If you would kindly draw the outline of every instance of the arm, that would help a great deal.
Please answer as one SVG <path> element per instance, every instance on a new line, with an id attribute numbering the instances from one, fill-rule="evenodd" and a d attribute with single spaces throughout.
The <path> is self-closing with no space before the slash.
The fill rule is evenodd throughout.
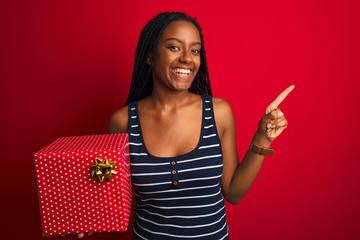
<path id="1" fill-rule="evenodd" d="M 237 151 L 236 138 L 236 132 L 235 121 L 230 107 L 224 110 L 228 113 L 223 115 L 223 117 L 228 119 L 223 121 L 225 125 L 221 138 L 221 142 L 223 154 L 223 174 L 221 182 L 223 197 L 229 202 L 236 205 L 245 195 L 255 180 L 259 172 L 264 159 L 264 155 L 257 154 L 248 149 L 240 165 L 239 160 Z M 253 140 L 258 146 L 268 147 L 271 145 L 265 141 L 256 133 Z M 261 145 L 260 142 L 264 142 Z"/>
<path id="2" fill-rule="evenodd" d="M 214 107 L 216 123 L 220 137 L 223 155 L 223 173 L 221 181 L 222 192 L 225 199 L 232 204 L 237 204 L 245 195 L 253 183 L 260 169 L 264 159 L 264 156 L 254 153 L 249 149 L 240 165 L 237 149 L 236 138 L 236 129 L 235 120 L 230 105 L 223 100 L 214 98 Z"/>
<path id="3" fill-rule="evenodd" d="M 223 154 L 223 173 L 221 182 L 223 197 L 232 204 L 237 204 L 245 195 L 255 180 L 259 172 L 265 156 L 253 152 L 252 150 L 248 149 L 240 165 L 239 160 L 237 151 L 236 140 L 236 131 L 235 120 L 230 105 L 222 99 L 214 98 L 214 105 L 215 117 L 221 142 Z M 277 107 L 280 103 L 292 89 L 290 90 L 286 89 L 289 91 L 284 95 L 282 95 L 282 99 L 276 99 L 266 110 L 264 115 L 259 123 L 258 128 L 252 140 L 257 145 L 265 148 L 269 148 L 273 140 L 280 135 L 287 125 L 287 121 L 280 110 Z"/>
<path id="4" fill-rule="evenodd" d="M 126 106 L 114 112 L 112 116 L 111 117 L 109 125 L 109 133 L 127 133 L 128 129 L 128 106 Z"/>

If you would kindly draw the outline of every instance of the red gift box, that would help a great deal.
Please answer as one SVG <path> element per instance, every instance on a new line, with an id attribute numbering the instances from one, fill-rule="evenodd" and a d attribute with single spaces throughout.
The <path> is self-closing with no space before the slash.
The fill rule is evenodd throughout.
<path id="1" fill-rule="evenodd" d="M 66 137 L 59 138 L 46 147 L 34 154 L 43 231 L 43 236 L 63 234 L 73 234 L 83 232 L 98 232 L 123 231 L 127 230 L 130 213 L 132 192 L 131 186 L 128 139 L 128 133 L 122 134 L 112 134 Z"/>

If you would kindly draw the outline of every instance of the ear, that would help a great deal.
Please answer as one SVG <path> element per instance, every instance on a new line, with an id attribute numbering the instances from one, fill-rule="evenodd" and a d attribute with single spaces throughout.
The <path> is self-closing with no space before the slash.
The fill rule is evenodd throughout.
<path id="1" fill-rule="evenodd" d="M 146 61 L 148 65 L 151 65 L 152 53 L 151 51 L 147 59 L 147 61 Z"/>

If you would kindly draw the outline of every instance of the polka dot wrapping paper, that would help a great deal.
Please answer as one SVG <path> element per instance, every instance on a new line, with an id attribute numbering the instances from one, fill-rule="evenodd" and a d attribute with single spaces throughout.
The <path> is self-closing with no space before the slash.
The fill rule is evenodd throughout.
<path id="1" fill-rule="evenodd" d="M 66 234 L 74 234 L 82 232 L 98 232 L 127 231 L 130 214 L 132 192 L 130 174 L 128 134 L 111 134 L 65 137 L 59 138 L 46 147 L 34 154 L 38 190 L 43 231 L 43 236 Z M 114 170 L 117 174 L 110 176 L 110 182 L 106 181 L 100 182 L 98 178 L 91 177 L 90 172 L 91 166 L 96 165 L 96 157 L 115 164 Z"/>

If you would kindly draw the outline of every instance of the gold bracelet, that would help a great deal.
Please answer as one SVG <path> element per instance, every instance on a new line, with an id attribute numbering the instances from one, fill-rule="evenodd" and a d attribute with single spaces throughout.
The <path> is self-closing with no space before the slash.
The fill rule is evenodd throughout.
<path id="1" fill-rule="evenodd" d="M 275 153 L 274 150 L 267 148 L 263 148 L 258 146 L 253 142 L 251 142 L 250 149 L 255 153 L 262 155 L 273 155 Z"/>

